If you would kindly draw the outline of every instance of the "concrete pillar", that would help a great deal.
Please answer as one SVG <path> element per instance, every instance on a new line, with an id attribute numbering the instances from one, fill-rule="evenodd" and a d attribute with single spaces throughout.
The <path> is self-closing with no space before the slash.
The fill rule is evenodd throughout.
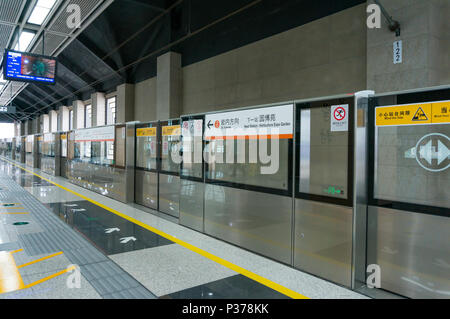
<path id="1" fill-rule="evenodd" d="M 38 133 L 39 131 L 39 117 L 32 119 L 31 121 L 32 125 L 32 129 L 31 130 L 33 134 Z"/>
<path id="2" fill-rule="evenodd" d="M 40 115 L 38 119 L 39 119 L 39 123 L 37 132 L 35 133 L 44 133 L 44 115 Z"/>
<path id="3" fill-rule="evenodd" d="M 48 114 L 43 114 L 42 117 L 42 131 L 39 133 L 46 133 L 50 132 L 50 118 Z"/>
<path id="4" fill-rule="evenodd" d="M 390 16 L 401 23 L 401 35 L 398 37 L 388 29 L 386 19 L 382 18 L 382 25 L 380 29 L 367 29 L 367 88 L 379 93 L 442 85 L 450 83 L 450 61 L 448 52 L 450 47 L 450 25 L 448 18 L 450 14 L 450 1 L 433 1 L 412 0 L 408 1 L 382 1 Z M 394 64 L 393 47 L 394 41 L 402 40 L 403 53 L 402 58 L 402 63 Z"/>
<path id="5" fill-rule="evenodd" d="M 84 105 L 82 101 L 78 100 L 77 100 L 73 102 L 73 129 L 78 129 L 83 128 L 85 127 L 85 123 L 84 116 L 85 116 L 84 111 Z"/>
<path id="6" fill-rule="evenodd" d="M 19 136 L 21 136 L 25 135 L 25 122 L 21 122 L 20 125 L 20 131 Z"/>
<path id="7" fill-rule="evenodd" d="M 117 88 L 116 111 L 116 123 L 123 123 L 131 121 L 134 121 L 134 108 L 135 98 L 134 100 L 135 94 L 134 85 L 125 83 L 118 86 Z"/>
<path id="8" fill-rule="evenodd" d="M 15 121 L 14 124 L 14 135 L 15 137 L 20 136 L 21 136 L 21 128 L 23 125 L 21 122 L 17 121 Z"/>
<path id="9" fill-rule="evenodd" d="M 101 126 L 106 124 L 106 101 L 105 94 L 100 92 L 96 92 L 91 95 L 92 115 L 92 127 L 97 126 Z"/>
<path id="10" fill-rule="evenodd" d="M 30 120 L 28 120 L 25 122 L 24 135 L 28 135 L 33 134 L 32 127 L 32 121 Z"/>
<path id="11" fill-rule="evenodd" d="M 156 115 L 158 120 L 164 120 L 180 116 L 182 96 L 182 79 L 181 58 L 180 54 L 173 52 L 169 52 L 163 55 L 157 57 L 157 106 Z"/>
<path id="12" fill-rule="evenodd" d="M 58 119 L 58 131 L 68 131 L 69 129 L 69 108 L 66 106 L 62 106 L 59 108 Z"/>
<path id="13" fill-rule="evenodd" d="M 53 110 L 52 109 L 49 113 L 49 132 L 57 132 L 58 130 L 58 115 L 57 111 Z"/>

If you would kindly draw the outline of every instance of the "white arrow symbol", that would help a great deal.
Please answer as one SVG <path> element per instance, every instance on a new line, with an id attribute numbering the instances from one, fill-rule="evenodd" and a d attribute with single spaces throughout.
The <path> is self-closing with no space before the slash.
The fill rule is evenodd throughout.
<path id="1" fill-rule="evenodd" d="M 389 247 L 385 246 L 381 251 L 385 253 L 393 255 L 398 253 L 398 251 L 397 250 L 393 250 Z"/>
<path id="2" fill-rule="evenodd" d="M 75 204 L 64 204 L 64 206 L 69 207 L 75 207 L 79 205 Z"/>
<path id="3" fill-rule="evenodd" d="M 115 231 L 119 232 L 121 230 L 118 228 L 107 228 L 109 229 L 105 229 L 105 233 L 109 233 L 108 234 L 113 232 Z"/>
<path id="4" fill-rule="evenodd" d="M 86 209 L 81 208 L 79 209 L 71 209 L 72 212 L 77 212 L 86 211 Z"/>
<path id="5" fill-rule="evenodd" d="M 120 243 L 124 244 L 129 242 L 130 240 L 134 241 L 138 240 L 136 238 L 131 236 L 132 237 L 128 237 L 120 238 Z"/>

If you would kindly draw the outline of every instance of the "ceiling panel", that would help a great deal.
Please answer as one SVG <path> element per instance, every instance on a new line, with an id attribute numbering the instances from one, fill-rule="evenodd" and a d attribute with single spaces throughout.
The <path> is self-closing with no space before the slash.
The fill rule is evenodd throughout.
<path id="1" fill-rule="evenodd" d="M 56 20 L 52 24 L 49 29 L 52 31 L 54 31 L 66 34 L 70 34 L 77 29 L 69 28 L 67 24 L 67 20 L 72 13 L 65 10 L 63 10 Z M 101 0 L 69 0 L 69 5 L 75 4 L 79 6 L 81 11 L 81 22 L 99 5 L 104 1 Z"/>
<path id="2" fill-rule="evenodd" d="M 24 2 L 24 0 L 0 0 L 0 21 L 14 23 L 18 20 L 17 19 L 21 12 L 22 6 Z"/>

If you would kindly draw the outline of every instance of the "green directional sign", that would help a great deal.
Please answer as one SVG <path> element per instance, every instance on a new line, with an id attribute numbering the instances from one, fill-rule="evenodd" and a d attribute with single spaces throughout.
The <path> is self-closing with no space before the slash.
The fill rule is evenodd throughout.
<path id="1" fill-rule="evenodd" d="M 329 186 L 328 188 L 324 190 L 325 193 L 331 195 L 342 195 L 343 193 L 343 191 L 333 186 Z"/>
<path id="2" fill-rule="evenodd" d="M 27 222 L 17 222 L 13 223 L 13 225 L 19 226 L 22 225 L 26 225 L 30 223 Z"/>

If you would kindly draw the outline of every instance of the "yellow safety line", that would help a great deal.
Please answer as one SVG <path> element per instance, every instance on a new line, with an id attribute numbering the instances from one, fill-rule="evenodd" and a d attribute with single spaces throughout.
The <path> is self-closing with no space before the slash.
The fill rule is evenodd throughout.
<path id="1" fill-rule="evenodd" d="M 12 213 L 6 212 L 0 212 L 0 214 L 12 215 L 25 214 L 29 214 L 29 212 L 13 212 L 15 213 L 11 212 Z"/>
<path id="2" fill-rule="evenodd" d="M 48 256 L 44 257 L 41 258 L 24 264 L 17 267 L 17 268 L 21 268 L 37 263 L 47 259 L 49 259 L 57 256 L 63 254 L 63 252 L 59 252 Z"/>
<path id="3" fill-rule="evenodd" d="M 303 295 L 270 280 L 223 259 L 208 252 L 161 231 L 149 225 L 143 223 L 135 219 L 116 210 L 106 206 L 98 202 L 61 185 L 58 184 L 27 169 L 8 160 L 3 159 L 13 165 L 44 180 L 92 203 L 131 222 L 148 230 L 157 234 L 182 246 L 222 265 L 232 270 L 258 282 L 289 297 L 297 299 L 310 299 Z"/>
<path id="4" fill-rule="evenodd" d="M 23 251 L 23 249 L 19 249 L 15 250 L 10 252 L 12 254 Z"/>
<path id="5" fill-rule="evenodd" d="M 34 286 L 51 279 L 61 275 L 67 272 L 71 271 L 76 268 L 73 266 L 69 268 L 68 268 L 51 275 L 36 281 L 31 283 L 24 286 L 24 288 L 29 288 Z"/>

